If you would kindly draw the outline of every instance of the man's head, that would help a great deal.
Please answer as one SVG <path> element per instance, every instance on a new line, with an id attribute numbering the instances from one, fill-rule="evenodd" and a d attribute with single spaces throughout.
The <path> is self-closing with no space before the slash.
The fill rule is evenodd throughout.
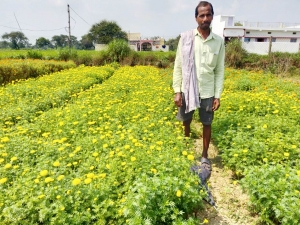
<path id="1" fill-rule="evenodd" d="M 200 30 L 205 30 L 209 29 L 211 22 L 213 18 L 214 12 L 212 4 L 206 1 L 201 1 L 197 6 L 195 10 L 195 18 L 199 26 Z"/>

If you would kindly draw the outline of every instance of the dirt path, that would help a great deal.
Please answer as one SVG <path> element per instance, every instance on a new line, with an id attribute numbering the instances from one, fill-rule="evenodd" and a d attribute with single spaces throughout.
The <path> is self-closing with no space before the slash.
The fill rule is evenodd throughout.
<path id="1" fill-rule="evenodd" d="M 210 142 L 209 152 L 209 158 L 212 162 L 212 172 L 211 177 L 209 181 L 210 189 L 218 208 L 218 212 L 210 205 L 205 203 L 205 208 L 200 214 L 199 212 L 199 217 L 203 220 L 204 218 L 208 220 L 208 225 L 251 225 L 258 224 L 258 216 L 250 213 L 248 204 L 249 202 L 249 197 L 243 192 L 241 186 L 233 179 L 232 172 L 229 170 L 224 168 L 222 162 L 221 158 L 218 154 L 217 148 Z M 192 122 L 192 136 L 195 141 L 195 147 L 197 155 L 201 155 L 203 145 L 201 136 L 202 130 L 202 125 L 198 123 Z"/>

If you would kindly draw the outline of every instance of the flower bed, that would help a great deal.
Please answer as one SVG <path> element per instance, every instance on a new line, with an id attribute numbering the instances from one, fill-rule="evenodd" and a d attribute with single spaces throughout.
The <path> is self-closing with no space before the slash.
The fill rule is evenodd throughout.
<path id="1" fill-rule="evenodd" d="M 203 194 L 198 190 L 198 179 L 189 170 L 193 153 L 189 151 L 181 153 L 187 143 L 183 139 L 181 124 L 174 119 L 173 91 L 170 87 L 170 74 L 151 67 L 119 68 L 111 78 L 99 85 L 95 85 L 92 89 L 79 93 L 77 99 L 61 108 L 54 108 L 44 113 L 31 123 L 22 122 L 14 129 L 2 130 L 0 146 L 0 211 L 0 220 L 5 223 L 14 224 L 24 223 L 29 224 L 41 223 L 52 224 L 198 224 L 193 212 L 201 207 Z"/>

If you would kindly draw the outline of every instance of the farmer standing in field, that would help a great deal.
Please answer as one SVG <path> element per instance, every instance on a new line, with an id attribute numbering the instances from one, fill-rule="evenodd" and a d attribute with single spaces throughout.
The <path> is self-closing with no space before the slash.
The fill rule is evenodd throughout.
<path id="1" fill-rule="evenodd" d="M 186 138 L 190 136 L 190 126 L 194 111 L 198 108 L 200 120 L 203 125 L 203 149 L 201 159 L 197 159 L 197 166 L 191 167 L 195 171 L 201 171 L 199 175 L 203 184 L 210 178 L 211 170 L 211 164 L 208 158 L 208 150 L 211 137 L 211 126 L 215 112 L 220 106 L 220 99 L 223 88 L 224 74 L 224 67 L 225 51 L 223 39 L 211 31 L 210 25 L 213 19 L 214 12 L 212 4 L 202 0 L 197 6 L 195 10 L 195 18 L 198 25 L 197 29 L 190 30 L 182 33 L 178 45 L 175 62 L 173 76 L 173 87 L 175 94 L 174 101 L 178 109 L 177 119 L 183 122 L 184 129 Z"/>

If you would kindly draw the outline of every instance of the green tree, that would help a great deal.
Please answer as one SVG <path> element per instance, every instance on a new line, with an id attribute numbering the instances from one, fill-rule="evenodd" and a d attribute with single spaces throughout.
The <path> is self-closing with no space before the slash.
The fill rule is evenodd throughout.
<path id="1" fill-rule="evenodd" d="M 176 51 L 177 49 L 178 43 L 180 38 L 180 34 L 179 36 L 173 39 L 168 39 L 170 40 L 166 41 L 166 45 L 169 45 L 169 50 L 172 51 Z"/>
<path id="2" fill-rule="evenodd" d="M 94 45 L 92 40 L 91 39 L 87 33 L 85 36 L 84 34 L 81 38 L 80 43 L 82 48 L 85 49 L 94 49 Z"/>
<path id="3" fill-rule="evenodd" d="M 88 35 L 91 41 L 92 39 L 93 43 L 103 44 L 107 44 L 115 39 L 122 39 L 128 42 L 127 33 L 123 31 L 122 30 L 116 22 L 112 21 L 103 20 L 99 23 L 95 23 L 97 24 L 92 25 L 92 27 L 89 31 Z"/>
<path id="4" fill-rule="evenodd" d="M 41 38 L 36 39 L 36 46 L 39 48 L 51 47 L 51 43 L 50 40 L 47 39 L 43 37 L 39 37 Z"/>
<path id="5" fill-rule="evenodd" d="M 56 35 L 52 37 L 51 42 L 55 48 L 60 48 L 67 47 L 68 45 L 68 36 L 66 35 L 60 34 L 62 35 Z"/>
<path id="6" fill-rule="evenodd" d="M 24 48 L 29 46 L 28 39 L 22 32 L 16 31 L 17 32 L 5 33 L 6 34 L 2 35 L 2 39 L 7 40 L 10 42 L 10 47 L 13 49 L 17 49 Z"/>
<path id="7" fill-rule="evenodd" d="M 0 48 L 2 49 L 9 48 L 10 44 L 9 42 L 5 41 L 0 41 Z"/>

